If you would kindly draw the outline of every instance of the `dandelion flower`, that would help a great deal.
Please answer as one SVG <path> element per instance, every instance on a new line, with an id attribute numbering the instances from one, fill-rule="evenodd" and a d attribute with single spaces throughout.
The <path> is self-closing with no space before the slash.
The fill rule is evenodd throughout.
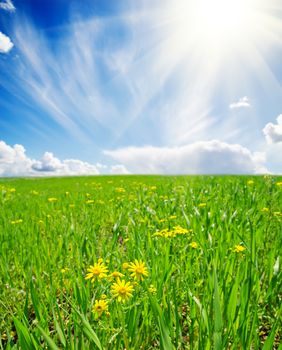
<path id="1" fill-rule="evenodd" d="M 93 313 L 97 313 L 100 317 L 101 316 L 103 312 L 107 312 L 108 310 L 108 301 L 105 300 L 105 299 L 101 299 L 99 300 L 95 300 L 95 303 L 92 310 Z"/>
<path id="2" fill-rule="evenodd" d="M 198 246 L 197 242 L 194 242 L 194 241 L 190 243 L 189 246 L 194 249 L 196 249 Z"/>
<path id="3" fill-rule="evenodd" d="M 122 268 L 124 269 L 128 269 L 130 265 L 128 262 L 126 262 L 122 264 Z"/>
<path id="4" fill-rule="evenodd" d="M 58 199 L 54 197 L 51 197 L 47 199 L 49 200 L 47 201 L 52 202 L 56 202 Z"/>
<path id="5" fill-rule="evenodd" d="M 248 181 L 247 182 L 248 185 L 253 185 L 254 183 L 254 181 L 252 180 L 250 180 Z"/>
<path id="6" fill-rule="evenodd" d="M 205 203 L 201 203 L 200 202 L 199 207 L 202 208 L 206 207 L 207 204 Z"/>
<path id="7" fill-rule="evenodd" d="M 132 271 L 131 277 L 138 280 L 143 280 L 143 276 L 148 276 L 148 271 L 145 265 L 141 260 L 139 261 L 136 259 L 135 261 L 130 263 L 130 265 L 128 269 L 131 273 Z"/>
<path id="8" fill-rule="evenodd" d="M 132 293 L 134 289 L 131 283 L 124 280 L 120 280 L 120 278 L 118 278 L 116 282 L 116 283 L 113 284 L 111 288 L 113 296 L 120 302 L 124 302 L 131 297 L 132 297 Z"/>
<path id="9" fill-rule="evenodd" d="M 91 266 L 87 269 L 88 272 L 85 278 L 86 280 L 90 279 L 92 283 L 97 279 L 101 279 L 107 277 L 107 274 L 108 270 L 104 263 L 102 262 L 98 262 Z"/>
<path id="10" fill-rule="evenodd" d="M 115 271 L 111 273 L 110 276 L 112 278 L 119 278 L 124 276 L 124 274 L 122 274 L 122 273 L 118 271 Z"/>
<path id="11" fill-rule="evenodd" d="M 243 252 L 246 248 L 243 246 L 239 244 L 240 245 L 235 245 L 234 249 L 233 250 L 234 252 L 239 253 Z"/>

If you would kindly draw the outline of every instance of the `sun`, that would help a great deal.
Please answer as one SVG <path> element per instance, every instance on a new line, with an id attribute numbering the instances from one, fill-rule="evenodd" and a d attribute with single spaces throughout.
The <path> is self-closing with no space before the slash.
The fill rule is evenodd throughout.
<path id="1" fill-rule="evenodd" d="M 253 9 L 251 2 L 247 0 L 199 0 L 195 5 L 194 13 L 195 19 L 195 28 L 200 39 L 219 40 L 234 40 L 234 38 L 240 38 L 243 33 L 250 30 L 252 28 L 253 16 Z"/>
<path id="2" fill-rule="evenodd" d="M 263 0 L 178 0 L 169 8 L 170 16 L 170 27 L 171 35 L 176 46 L 179 45 L 183 48 L 187 48 L 192 46 L 196 46 L 208 49 L 220 50 L 222 52 L 235 48 L 239 48 L 256 39 L 259 32 L 258 27 L 263 24 L 264 19 L 264 15 L 262 11 L 262 4 Z"/>

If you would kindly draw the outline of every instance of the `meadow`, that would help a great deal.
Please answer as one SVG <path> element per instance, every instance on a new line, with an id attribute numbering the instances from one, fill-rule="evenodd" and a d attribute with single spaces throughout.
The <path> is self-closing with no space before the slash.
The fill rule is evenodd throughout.
<path id="1" fill-rule="evenodd" d="M 217 349 L 282 349 L 281 315 L 282 305 L 281 253 L 282 241 L 282 178 L 271 176 L 103 176 L 89 177 L 26 179 L 0 179 L 0 237 L 1 249 L 0 272 L 0 349 L 124 349 L 128 350 L 141 349 Z"/>

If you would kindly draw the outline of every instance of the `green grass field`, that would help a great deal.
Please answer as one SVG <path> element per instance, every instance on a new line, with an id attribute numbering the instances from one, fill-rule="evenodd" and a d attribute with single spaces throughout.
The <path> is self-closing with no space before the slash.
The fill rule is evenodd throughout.
<path id="1" fill-rule="evenodd" d="M 282 349 L 281 315 L 282 295 L 281 262 L 282 232 L 282 177 L 203 176 L 187 177 L 137 176 L 91 177 L 34 179 L 0 179 L 0 237 L 1 249 L 0 272 L 0 311 L 1 349 L 165 349 Z"/>

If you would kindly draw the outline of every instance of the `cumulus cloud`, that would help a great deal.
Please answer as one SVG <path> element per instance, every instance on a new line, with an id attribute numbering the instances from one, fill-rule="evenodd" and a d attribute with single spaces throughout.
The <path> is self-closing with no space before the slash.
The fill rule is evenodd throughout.
<path id="1" fill-rule="evenodd" d="M 115 165 L 111 166 L 110 173 L 114 175 L 123 175 L 130 174 L 130 173 L 124 165 L 118 164 L 119 165 Z"/>
<path id="2" fill-rule="evenodd" d="M 264 127 L 263 132 L 265 136 L 268 143 L 277 143 L 282 142 L 282 114 L 280 114 L 277 118 L 277 124 L 269 123 Z"/>
<path id="3" fill-rule="evenodd" d="M 251 106 L 251 104 L 249 98 L 246 96 L 245 96 L 241 98 L 236 102 L 231 103 L 229 106 L 230 109 L 247 108 Z"/>
<path id="4" fill-rule="evenodd" d="M 40 160 L 36 160 L 29 158 L 26 154 L 25 148 L 21 145 L 15 144 L 17 145 L 11 146 L 7 145 L 4 141 L 0 141 L 0 176 L 49 176 L 86 175 L 96 175 L 100 173 L 97 166 L 80 160 L 72 159 L 61 160 L 57 158 L 50 152 L 46 152 Z"/>
<path id="5" fill-rule="evenodd" d="M 7 53 L 11 50 L 14 45 L 8 36 L 7 37 L 4 33 L 0 32 L 0 53 Z"/>
<path id="6" fill-rule="evenodd" d="M 197 142 L 183 146 L 170 148 L 166 147 L 154 147 L 150 146 L 140 147 L 131 147 L 104 151 L 105 154 L 113 158 L 115 161 L 120 162 L 133 173 L 146 174 L 249 174 L 266 173 L 268 172 L 264 165 L 265 158 L 263 153 L 254 153 L 238 144 L 229 144 L 216 140 L 208 141 Z"/>
<path id="7" fill-rule="evenodd" d="M 12 12 L 16 10 L 14 9 L 16 9 L 11 0 L 3 0 L 5 1 L 0 1 L 0 9 L 7 10 L 5 11 L 10 11 Z"/>
<path id="8" fill-rule="evenodd" d="M 25 153 L 25 148 L 21 145 L 16 144 L 12 147 L 8 145 L 4 142 L 0 140 L 0 176 L 10 176 L 8 175 L 15 176 L 26 175 L 30 174 L 32 165 L 34 161 L 27 157 Z"/>

